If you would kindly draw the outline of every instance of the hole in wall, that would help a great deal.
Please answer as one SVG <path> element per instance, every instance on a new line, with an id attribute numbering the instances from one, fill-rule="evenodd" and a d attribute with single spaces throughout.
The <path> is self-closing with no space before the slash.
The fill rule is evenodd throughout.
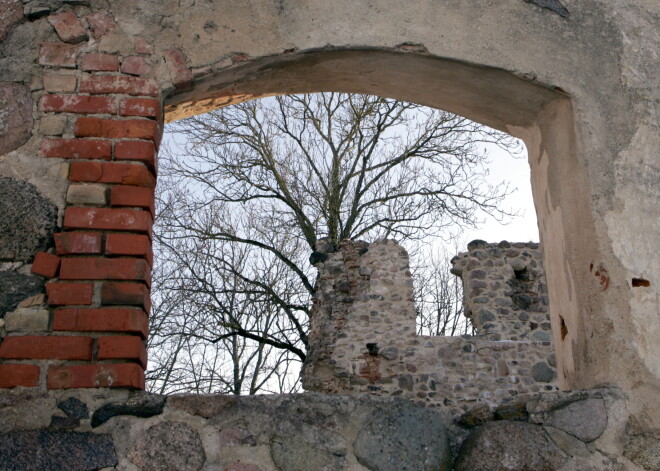
<path id="1" fill-rule="evenodd" d="M 562 341 L 563 341 L 568 334 L 568 330 L 563 317 L 560 314 L 560 333 Z"/>
<path id="2" fill-rule="evenodd" d="M 650 281 L 642 278 L 632 278 L 632 287 L 649 287 L 650 285 Z"/>

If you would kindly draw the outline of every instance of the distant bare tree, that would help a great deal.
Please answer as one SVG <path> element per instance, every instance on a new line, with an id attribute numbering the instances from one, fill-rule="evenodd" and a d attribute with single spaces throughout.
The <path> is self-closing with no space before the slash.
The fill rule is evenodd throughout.
<path id="1" fill-rule="evenodd" d="M 490 143 L 513 151 L 519 144 L 508 136 L 452 114 L 412 104 L 373 96 L 330 93 L 286 96 L 247 102 L 181 121 L 169 126 L 176 144 L 166 148 L 161 159 L 155 244 L 162 264 L 156 271 L 154 286 L 155 298 L 152 344 L 164 343 L 162 357 L 152 355 L 154 366 L 148 373 L 159 390 L 208 390 L 238 393 L 255 393 L 281 374 L 291 360 L 305 361 L 310 297 L 314 294 L 314 271 L 307 261 L 319 238 L 376 240 L 387 236 L 408 244 L 428 241 L 431 236 L 446 234 L 448 228 L 472 226 L 482 216 L 504 217 L 508 214 L 498 206 L 508 191 L 505 186 L 492 187 L 485 183 L 487 157 L 481 144 Z M 422 306 L 424 331 L 436 334 L 456 332 L 459 324 L 432 323 L 427 309 L 435 298 L 434 313 L 449 294 L 439 284 L 435 292 L 426 285 Z"/>

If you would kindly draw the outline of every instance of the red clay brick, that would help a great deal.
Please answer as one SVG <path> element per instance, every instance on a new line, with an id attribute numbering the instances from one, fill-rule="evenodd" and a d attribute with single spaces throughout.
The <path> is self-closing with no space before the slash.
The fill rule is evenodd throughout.
<path id="1" fill-rule="evenodd" d="M 185 88 L 191 84 L 193 76 L 186 63 L 186 58 L 182 51 L 176 49 L 172 49 L 164 52 L 166 63 L 169 69 L 173 84 L 178 88 Z"/>
<path id="2" fill-rule="evenodd" d="M 10 388 L 18 386 L 27 387 L 36 387 L 38 383 L 40 371 L 39 367 L 34 365 L 20 364 L 0 364 L 0 388 Z"/>
<path id="3" fill-rule="evenodd" d="M 134 96 L 158 96 L 158 87 L 153 79 L 125 76 L 91 76 L 83 78 L 80 88 L 80 93 L 101 94 L 126 94 Z"/>
<path id="4" fill-rule="evenodd" d="M 120 100 L 119 114 L 122 116 L 130 116 L 151 117 L 156 118 L 160 116 L 160 104 L 159 100 L 152 98 L 128 98 Z"/>
<path id="5" fill-rule="evenodd" d="M 152 188 L 155 186 L 155 178 L 149 170 L 144 166 L 126 163 L 75 162 L 70 165 L 69 176 L 69 180 L 76 182 L 88 182 L 107 183 L 131 185 Z"/>
<path id="6" fill-rule="evenodd" d="M 62 41 L 70 43 L 78 43 L 87 39 L 87 33 L 83 25 L 74 13 L 70 11 L 67 11 L 62 13 L 51 15 L 47 18 L 48 22 L 55 28 L 57 34 Z"/>
<path id="7" fill-rule="evenodd" d="M 39 65 L 54 66 L 68 68 L 75 68 L 77 55 L 80 47 L 72 45 L 57 43 L 42 43 L 41 45 L 39 57 Z"/>
<path id="8" fill-rule="evenodd" d="M 147 42 L 143 37 L 135 37 L 135 49 L 136 53 L 149 55 L 154 53 L 154 49 L 152 45 Z"/>
<path id="9" fill-rule="evenodd" d="M 152 223 L 152 217 L 148 211 L 127 209 L 92 208 L 69 207 L 66 210 L 63 224 L 65 229 L 95 229 L 106 230 L 129 231 L 148 233 L 151 231 Z"/>
<path id="10" fill-rule="evenodd" d="M 159 138 L 159 130 L 156 121 L 145 119 L 130 119 L 122 120 L 91 118 L 78 118 L 74 127 L 74 133 L 76 137 L 94 137 L 117 138 L 147 139 L 156 142 Z"/>
<path id="11" fill-rule="evenodd" d="M 150 265 L 152 264 L 152 249 L 151 242 L 148 236 L 135 234 L 110 233 L 106 235 L 105 255 L 117 255 L 136 256 L 145 258 Z"/>
<path id="12" fill-rule="evenodd" d="M 59 278 L 62 280 L 127 280 L 150 281 L 150 266 L 145 260 L 136 258 L 107 258 L 77 257 L 75 258 L 66 258 L 62 260 Z"/>
<path id="13" fill-rule="evenodd" d="M 92 34 L 95 39 L 98 39 L 103 36 L 115 29 L 116 23 L 111 16 L 104 12 L 99 12 L 86 15 L 85 17 L 92 31 Z"/>
<path id="14" fill-rule="evenodd" d="M 149 165 L 150 167 L 155 168 L 156 154 L 156 149 L 154 143 L 150 141 L 120 141 L 115 144 L 115 160 L 132 160 L 141 161 Z"/>
<path id="15" fill-rule="evenodd" d="M 48 299 L 48 304 L 53 305 L 88 305 L 92 304 L 93 290 L 93 284 L 89 283 L 47 283 L 46 288 Z"/>
<path id="16" fill-rule="evenodd" d="M 102 289 L 102 303 L 106 305 L 131 305 L 144 307 L 145 311 L 149 314 L 151 305 L 149 295 L 149 290 L 144 284 L 138 283 L 128 283 L 104 282 Z"/>
<path id="17" fill-rule="evenodd" d="M 98 351 L 97 356 L 98 360 L 113 360 L 118 359 L 133 360 L 138 361 L 145 369 L 147 362 L 147 352 L 142 339 L 137 336 L 108 336 L 98 338 Z"/>
<path id="18" fill-rule="evenodd" d="M 73 336 L 18 336 L 14 337 L 6 337 L 0 346 L 0 358 L 11 359 L 49 359 L 72 360 L 92 360 L 92 354 L 93 338 L 89 337 Z"/>
<path id="19" fill-rule="evenodd" d="M 47 138 L 42 141 L 41 148 L 41 154 L 47 157 L 83 159 L 99 159 L 110 160 L 112 153 L 112 146 L 111 141 L 94 139 L 57 139 Z"/>
<path id="20" fill-rule="evenodd" d="M 89 388 L 112 387 L 128 387 L 138 389 L 144 389 L 144 370 L 140 365 L 133 363 L 126 363 L 122 364 L 108 364 L 65 366 L 53 366 L 49 367 L 47 375 L 47 389 Z"/>
<path id="21" fill-rule="evenodd" d="M 43 252 L 38 252 L 36 255 L 31 269 L 32 273 L 43 276 L 48 278 L 52 278 L 56 276 L 60 265 L 60 258 L 54 255 Z"/>
<path id="22" fill-rule="evenodd" d="M 100 254 L 102 250 L 102 237 L 101 233 L 73 232 L 69 232 L 65 233 L 57 233 L 54 235 L 56 248 L 56 252 L 61 255 L 76 254 Z"/>
<path id="23" fill-rule="evenodd" d="M 119 71 L 119 60 L 116 55 L 99 53 L 88 53 L 83 56 L 82 61 L 82 69 L 86 71 Z"/>
<path id="24" fill-rule="evenodd" d="M 114 98 L 78 95 L 58 95 L 43 95 L 40 100 L 40 110 L 46 112 L 65 112 L 83 114 L 112 114 L 116 112 L 116 104 Z"/>
<path id="25" fill-rule="evenodd" d="M 145 58 L 141 56 L 130 56 L 124 58 L 122 62 L 121 68 L 121 72 L 126 74 L 139 76 L 144 75 L 148 75 L 151 71 L 151 66 L 147 62 Z"/>
<path id="26" fill-rule="evenodd" d="M 150 188 L 146 188 L 134 186 L 116 185 L 111 190 L 111 206 L 140 207 L 148 209 L 154 214 L 154 191 Z"/>
<path id="27" fill-rule="evenodd" d="M 73 308 L 65 308 L 54 310 L 53 330 L 58 331 L 91 332 L 124 332 L 128 333 L 139 334 L 142 338 L 146 338 L 148 329 L 148 323 L 146 314 L 142 309 L 134 308 L 101 308 L 95 309 Z"/>

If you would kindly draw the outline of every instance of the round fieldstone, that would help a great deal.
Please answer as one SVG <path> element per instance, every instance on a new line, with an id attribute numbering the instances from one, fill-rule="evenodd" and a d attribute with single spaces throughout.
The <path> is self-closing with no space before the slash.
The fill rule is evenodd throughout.
<path id="1" fill-rule="evenodd" d="M 541 426 L 522 422 L 504 421 L 488 422 L 477 428 L 461 446 L 454 470 L 457 471 L 550 471 L 558 469 L 567 459 L 562 452 L 547 435 Z"/>
<path id="2" fill-rule="evenodd" d="M 427 409 L 420 408 L 404 401 L 397 401 L 386 409 L 379 409 L 374 412 L 371 419 L 359 431 L 353 447 L 358 461 L 372 471 L 442 471 L 451 469 L 452 461 L 445 425 L 439 415 Z"/>
<path id="3" fill-rule="evenodd" d="M 543 362 L 538 362 L 532 366 L 532 375 L 535 380 L 541 382 L 549 383 L 555 379 L 556 373 L 554 369 L 550 367 L 547 363 Z"/>
<path id="4" fill-rule="evenodd" d="M 305 442 L 300 436 L 296 437 L 284 436 L 275 436 L 271 442 L 271 454 L 273 461 L 279 470 L 284 471 L 335 470 L 343 469 L 345 458 L 344 456 Z"/>
<path id="5" fill-rule="evenodd" d="M 57 208 L 48 200 L 40 195 L 36 187 L 28 182 L 0 176 L 0 261 L 30 261 L 37 251 L 42 251 L 51 246 L 57 218 Z"/>
<path id="6" fill-rule="evenodd" d="M 197 471 L 201 469 L 206 458 L 201 440 L 197 432 L 186 424 L 178 422 L 164 422 L 151 427 L 141 434 L 129 450 L 128 457 L 132 462 L 144 471 L 158 471 L 168 469 L 183 471 Z"/>
<path id="7" fill-rule="evenodd" d="M 21 146 L 30 138 L 33 126 L 32 107 L 32 100 L 30 94 L 29 88 L 20 84 L 8 82 L 0 82 L 0 156 L 14 150 Z"/>

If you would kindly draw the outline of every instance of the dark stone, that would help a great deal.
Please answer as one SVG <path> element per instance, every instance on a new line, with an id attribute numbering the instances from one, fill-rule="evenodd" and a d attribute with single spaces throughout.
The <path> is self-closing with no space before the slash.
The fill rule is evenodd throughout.
<path id="1" fill-rule="evenodd" d="M 557 0 L 523 0 L 524 2 L 533 4 L 543 8 L 548 9 L 561 16 L 565 18 L 569 16 L 569 11 Z"/>
<path id="2" fill-rule="evenodd" d="M 328 259 L 328 255 L 324 253 L 320 252 L 312 252 L 312 253 L 309 258 L 309 261 L 311 265 L 313 265 L 324 262 Z"/>
<path id="3" fill-rule="evenodd" d="M 468 251 L 472 251 L 480 248 L 484 248 L 488 246 L 488 244 L 485 240 L 476 239 L 472 241 L 467 244 Z"/>
<path id="4" fill-rule="evenodd" d="M 521 421 L 525 422 L 528 420 L 529 416 L 524 403 L 515 403 L 511 404 L 505 404 L 498 406 L 495 410 L 494 416 L 495 420 L 500 420 Z"/>
<path id="5" fill-rule="evenodd" d="M 201 440 L 198 433 L 188 425 L 178 422 L 164 422 L 153 426 L 140 434 L 128 452 L 128 458 L 143 471 L 159 471 L 166 470 L 189 471 L 197 471 L 202 468 L 206 458 Z"/>
<path id="6" fill-rule="evenodd" d="M 26 18 L 32 21 L 36 20 L 43 17 L 48 16 L 51 12 L 51 8 L 44 6 L 34 6 L 29 8 L 25 13 Z"/>
<path id="7" fill-rule="evenodd" d="M 440 416 L 431 410 L 418 407 L 406 401 L 395 401 L 385 410 L 376 410 L 370 419 L 359 431 L 353 447 L 356 457 L 361 464 L 371 470 L 378 471 L 442 471 L 451 469 L 452 461 L 446 428 Z"/>
<path id="8" fill-rule="evenodd" d="M 563 453 L 547 435 L 541 426 L 522 422 L 506 421 L 496 421 L 487 423 L 475 429 L 463 444 L 460 449 L 455 468 L 456 471 L 550 471 L 558 469 L 566 460 Z"/>
<path id="9" fill-rule="evenodd" d="M 502 249 L 506 248 L 510 248 L 511 246 L 511 245 L 508 241 L 504 240 L 498 244 L 498 247 Z"/>
<path id="10" fill-rule="evenodd" d="M 77 419 L 85 419 L 89 418 L 89 412 L 87 406 L 81 401 L 73 397 L 67 399 L 59 402 L 57 406 L 69 417 Z"/>
<path id="11" fill-rule="evenodd" d="M 55 416 L 55 415 L 51 417 L 51 421 L 50 428 L 57 430 L 68 430 L 76 428 L 80 425 L 80 420 L 75 418 L 67 417 Z"/>
<path id="12" fill-rule="evenodd" d="M 535 380 L 541 382 L 549 383 L 555 379 L 556 373 L 554 369 L 550 367 L 547 363 L 543 362 L 539 362 L 532 366 L 532 375 Z"/>
<path id="13" fill-rule="evenodd" d="M 101 425 L 114 416 L 123 415 L 128 415 L 145 418 L 154 416 L 162 413 L 165 403 L 165 397 L 160 395 L 145 393 L 139 393 L 124 401 L 107 404 L 96 410 L 93 415 L 91 421 L 91 426 L 94 428 Z"/>
<path id="14" fill-rule="evenodd" d="M 40 471 L 47 470 L 70 471 L 88 471 L 114 466 L 118 464 L 111 436 L 107 434 L 81 433 L 58 431 L 34 430 L 30 431 L 15 431 L 5 434 L 0 434 L 0 466 L 3 471 Z"/>
<path id="15" fill-rule="evenodd" d="M 332 253 L 337 252 L 339 248 L 337 243 L 333 242 L 330 238 L 323 238 L 316 241 L 316 246 L 315 248 L 316 252 L 325 253 Z"/>
<path id="16" fill-rule="evenodd" d="M 493 412 L 487 404 L 480 404 L 473 407 L 460 416 L 457 423 L 463 427 L 472 428 L 493 420 Z"/>
<path id="17" fill-rule="evenodd" d="M 30 91 L 28 87 L 20 84 L 8 82 L 0 82 L 0 110 L 4 110 L 0 115 L 0 155 L 6 154 L 20 147 L 27 142 L 31 135 L 33 124 L 32 110 L 33 104 Z"/>
<path id="18" fill-rule="evenodd" d="M 522 294 L 517 294 L 512 297 L 513 304 L 518 308 L 522 310 L 526 310 L 527 309 L 532 305 L 532 301 L 530 297 L 526 295 Z"/>
<path id="19" fill-rule="evenodd" d="M 0 271 L 0 318 L 4 318 L 5 314 L 14 310 L 22 300 L 43 292 L 44 288 L 44 279 L 33 275 L 25 275 L 12 271 Z"/>
<path id="20" fill-rule="evenodd" d="M 37 251 L 43 251 L 53 245 L 53 235 L 55 228 L 57 216 L 57 208 L 48 200 L 42 197 L 35 186 L 27 182 L 0 176 L 0 260 L 27 262 L 31 260 Z"/>

